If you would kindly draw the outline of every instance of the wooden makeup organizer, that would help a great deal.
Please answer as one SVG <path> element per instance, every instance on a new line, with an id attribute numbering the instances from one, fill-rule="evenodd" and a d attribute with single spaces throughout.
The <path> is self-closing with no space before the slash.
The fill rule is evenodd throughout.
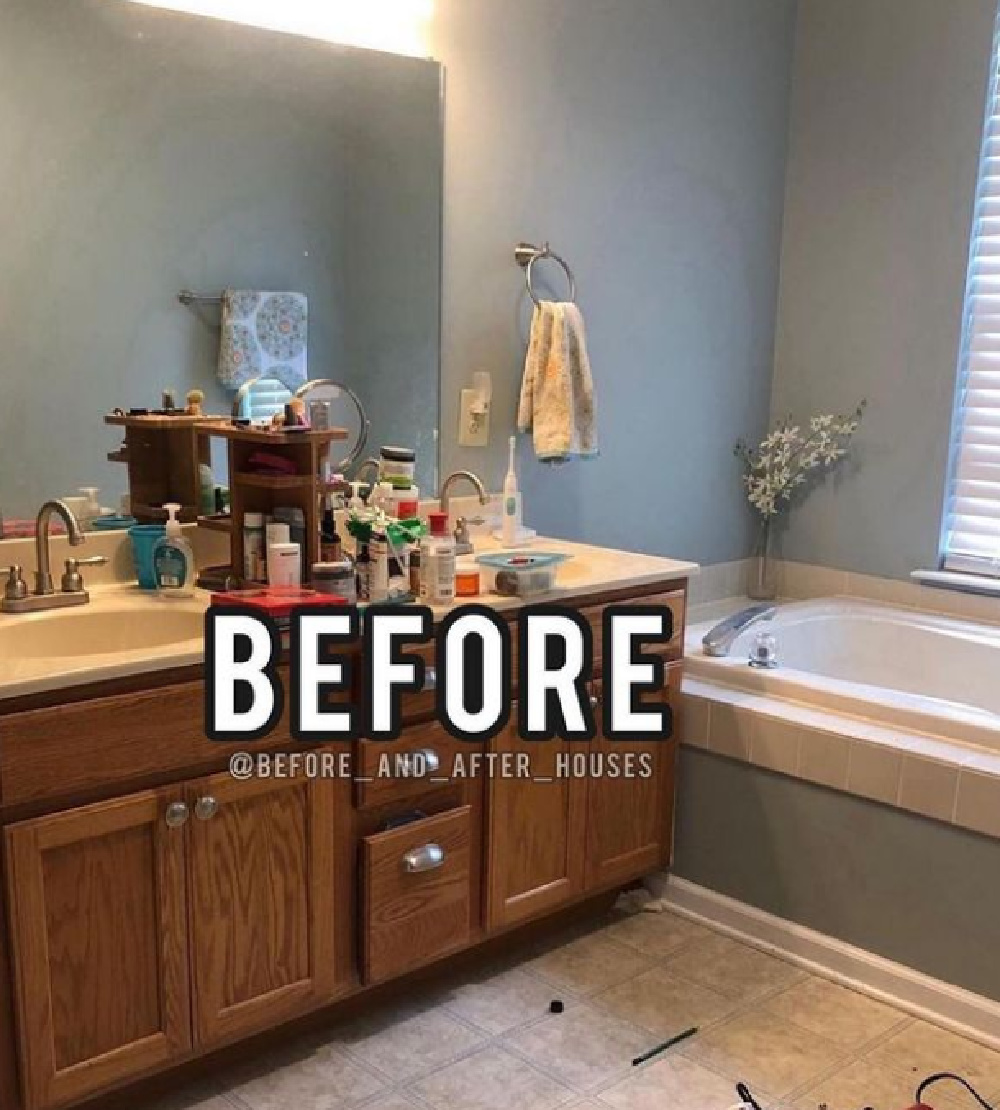
<path id="1" fill-rule="evenodd" d="M 321 476 L 331 443 L 349 438 L 346 429 L 279 431 L 235 425 L 226 419 L 188 416 L 121 416 L 112 414 L 105 417 L 106 424 L 125 428 L 125 447 L 107 457 L 127 464 L 132 514 L 141 524 L 166 520 L 162 505 L 171 501 L 181 504 L 180 520 L 231 534 L 231 571 L 240 578 L 244 568 L 243 522 L 246 512 L 271 515 L 277 507 L 296 508 L 303 512 L 306 532 L 306 566 L 310 566 L 319 559 L 319 530 L 323 497 L 330 489 Z M 213 436 L 227 440 L 231 511 L 227 517 L 201 516 L 199 467 L 210 462 L 210 441 Z M 252 470 L 251 457 L 262 450 L 292 462 L 296 473 L 289 475 L 258 474 Z"/>

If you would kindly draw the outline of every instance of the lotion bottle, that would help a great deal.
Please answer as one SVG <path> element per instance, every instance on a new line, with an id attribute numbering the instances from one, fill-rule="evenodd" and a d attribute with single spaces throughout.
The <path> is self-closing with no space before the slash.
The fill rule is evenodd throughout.
<path id="1" fill-rule="evenodd" d="M 504 547 L 515 547 L 517 543 L 518 522 L 520 518 L 520 496 L 518 489 L 515 465 L 516 437 L 512 435 L 509 440 L 509 466 L 503 489 L 503 497 L 501 531 L 501 540 Z"/>

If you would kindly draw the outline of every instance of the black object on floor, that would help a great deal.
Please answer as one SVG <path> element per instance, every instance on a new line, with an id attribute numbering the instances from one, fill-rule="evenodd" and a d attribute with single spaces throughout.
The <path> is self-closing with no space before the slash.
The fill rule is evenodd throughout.
<path id="1" fill-rule="evenodd" d="M 975 1089 L 967 1080 L 956 1074 L 948 1072 L 941 1072 L 928 1077 L 919 1086 L 916 1093 L 916 1100 L 919 1105 L 923 1103 L 923 1096 L 928 1088 L 942 1081 L 951 1081 L 956 1082 L 965 1088 L 980 1105 L 985 1110 L 995 1110 Z"/>
<path id="2" fill-rule="evenodd" d="M 739 1082 L 736 1088 L 738 1096 L 743 1104 L 752 1108 L 752 1110 L 762 1110 L 759 1104 L 754 1097 L 745 1083 Z"/>
<path id="3" fill-rule="evenodd" d="M 558 999 L 553 999 L 550 1004 L 550 1012 L 553 1014 L 559 1014 L 563 1013 L 565 1008 L 562 1000 Z"/>
<path id="4" fill-rule="evenodd" d="M 656 1046 L 652 1049 L 641 1055 L 633 1059 L 632 1066 L 636 1067 L 667 1050 L 677 1044 L 693 1036 L 698 1032 L 698 1027 L 692 1027 Z"/>

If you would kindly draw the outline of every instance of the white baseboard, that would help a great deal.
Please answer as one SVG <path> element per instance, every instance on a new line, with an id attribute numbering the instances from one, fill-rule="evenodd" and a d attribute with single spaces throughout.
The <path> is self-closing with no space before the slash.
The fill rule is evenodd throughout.
<path id="1" fill-rule="evenodd" d="M 1000 1003 L 929 976 L 803 926 L 778 917 L 678 877 L 656 875 L 646 883 L 650 890 L 679 914 L 705 924 L 805 968 L 993 1048 L 1000 1049 Z"/>

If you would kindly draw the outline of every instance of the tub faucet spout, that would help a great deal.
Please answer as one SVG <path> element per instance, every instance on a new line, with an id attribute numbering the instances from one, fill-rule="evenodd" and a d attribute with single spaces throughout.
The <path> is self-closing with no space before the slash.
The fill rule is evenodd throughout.
<path id="1" fill-rule="evenodd" d="M 776 606 L 767 604 L 759 604 L 747 608 L 731 616 L 714 627 L 703 638 L 703 647 L 706 655 L 719 658 L 728 656 L 734 642 L 747 628 L 756 623 L 773 619 L 777 612 Z"/>

